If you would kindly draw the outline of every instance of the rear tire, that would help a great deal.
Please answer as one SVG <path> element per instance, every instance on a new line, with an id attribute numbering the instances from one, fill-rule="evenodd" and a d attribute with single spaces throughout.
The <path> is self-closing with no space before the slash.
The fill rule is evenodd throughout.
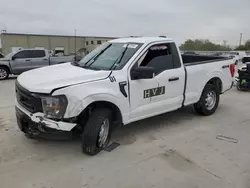
<path id="1" fill-rule="evenodd" d="M 9 70 L 8 69 L 4 67 L 0 67 L 0 80 L 4 80 L 8 78 L 9 76 Z"/>
<path id="2" fill-rule="evenodd" d="M 99 153 L 102 149 L 108 145 L 110 138 L 112 127 L 111 122 L 112 124 L 112 111 L 106 108 L 99 108 L 101 109 L 96 109 L 93 111 L 86 124 L 82 135 L 82 150 L 85 154 L 93 156 Z"/>
<path id="3" fill-rule="evenodd" d="M 208 116 L 213 114 L 216 110 L 218 106 L 220 98 L 219 90 L 216 86 L 211 84 L 207 84 L 204 89 L 201 96 L 200 100 L 195 104 L 194 103 L 194 108 L 197 113 L 201 115 Z"/>

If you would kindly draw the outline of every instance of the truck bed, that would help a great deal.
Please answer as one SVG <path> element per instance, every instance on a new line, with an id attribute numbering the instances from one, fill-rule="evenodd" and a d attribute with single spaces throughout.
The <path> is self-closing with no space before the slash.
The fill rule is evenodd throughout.
<path id="1" fill-rule="evenodd" d="M 220 61 L 228 60 L 229 59 L 233 59 L 231 58 L 225 57 L 213 56 L 197 55 L 183 54 L 182 57 L 183 64 L 186 66 L 200 64 L 206 63 L 210 63 Z"/>
<path id="2" fill-rule="evenodd" d="M 186 78 L 185 99 L 184 106 L 196 103 L 200 98 L 202 91 L 208 80 L 215 77 L 220 78 L 221 82 L 221 87 L 222 87 L 220 92 L 222 93 L 231 88 L 233 79 L 233 76 L 231 75 L 229 65 L 234 63 L 234 60 L 232 58 L 228 58 L 212 56 L 195 56 L 189 57 L 192 55 L 187 55 L 189 56 L 188 58 L 185 54 L 184 60 L 185 58 L 185 66 Z"/>

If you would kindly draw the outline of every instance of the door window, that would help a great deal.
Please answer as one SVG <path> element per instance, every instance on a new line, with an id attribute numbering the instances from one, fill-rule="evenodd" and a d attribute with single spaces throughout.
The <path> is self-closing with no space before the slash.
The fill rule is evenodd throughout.
<path id="1" fill-rule="evenodd" d="M 31 58 L 31 54 L 30 51 L 26 50 L 25 51 L 21 51 L 15 54 L 14 57 L 17 59 Z"/>
<path id="2" fill-rule="evenodd" d="M 180 62 L 179 57 L 178 59 L 175 57 L 178 57 L 178 52 L 171 44 L 172 43 L 168 43 L 166 44 L 159 44 L 151 46 L 142 56 L 139 60 L 138 62 L 139 66 L 143 66 L 152 67 L 155 69 L 155 75 L 157 75 L 166 70 L 172 69 L 180 67 Z"/>
<path id="3" fill-rule="evenodd" d="M 44 50 L 31 50 L 31 58 L 41 58 L 46 56 L 44 55 L 46 55 Z"/>

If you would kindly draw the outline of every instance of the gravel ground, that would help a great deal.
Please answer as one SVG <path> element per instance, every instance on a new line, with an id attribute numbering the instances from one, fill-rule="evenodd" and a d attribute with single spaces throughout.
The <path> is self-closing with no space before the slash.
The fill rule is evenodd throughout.
<path id="1" fill-rule="evenodd" d="M 122 144 L 111 152 L 101 152 L 98 156 L 90 157 L 81 153 L 79 140 L 61 142 L 28 140 L 18 128 L 15 120 L 14 101 L 14 88 L 15 78 L 4 81 L 0 81 L 0 188 L 78 188 L 82 187 L 87 188 L 97 187 L 108 188 L 163 188 L 170 187 L 177 188 L 184 187 L 188 188 L 201 187 L 215 188 L 250 187 L 250 146 L 250 117 L 249 113 L 250 103 L 248 92 L 239 92 L 235 88 L 221 96 L 221 101 L 218 109 L 214 115 L 207 117 L 197 116 L 191 107 L 187 107 L 175 112 L 169 113 L 134 123 L 117 130 L 112 139 Z M 219 135 L 232 138 L 223 138 L 219 141 Z"/>

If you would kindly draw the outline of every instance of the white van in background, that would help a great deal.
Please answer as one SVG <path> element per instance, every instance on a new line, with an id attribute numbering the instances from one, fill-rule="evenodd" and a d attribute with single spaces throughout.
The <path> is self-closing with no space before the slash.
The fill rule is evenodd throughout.
<path id="1" fill-rule="evenodd" d="M 230 55 L 236 56 L 234 57 L 240 62 L 242 62 L 242 58 L 245 57 L 247 57 L 248 56 L 246 52 L 244 51 L 234 51 L 230 52 Z"/>

